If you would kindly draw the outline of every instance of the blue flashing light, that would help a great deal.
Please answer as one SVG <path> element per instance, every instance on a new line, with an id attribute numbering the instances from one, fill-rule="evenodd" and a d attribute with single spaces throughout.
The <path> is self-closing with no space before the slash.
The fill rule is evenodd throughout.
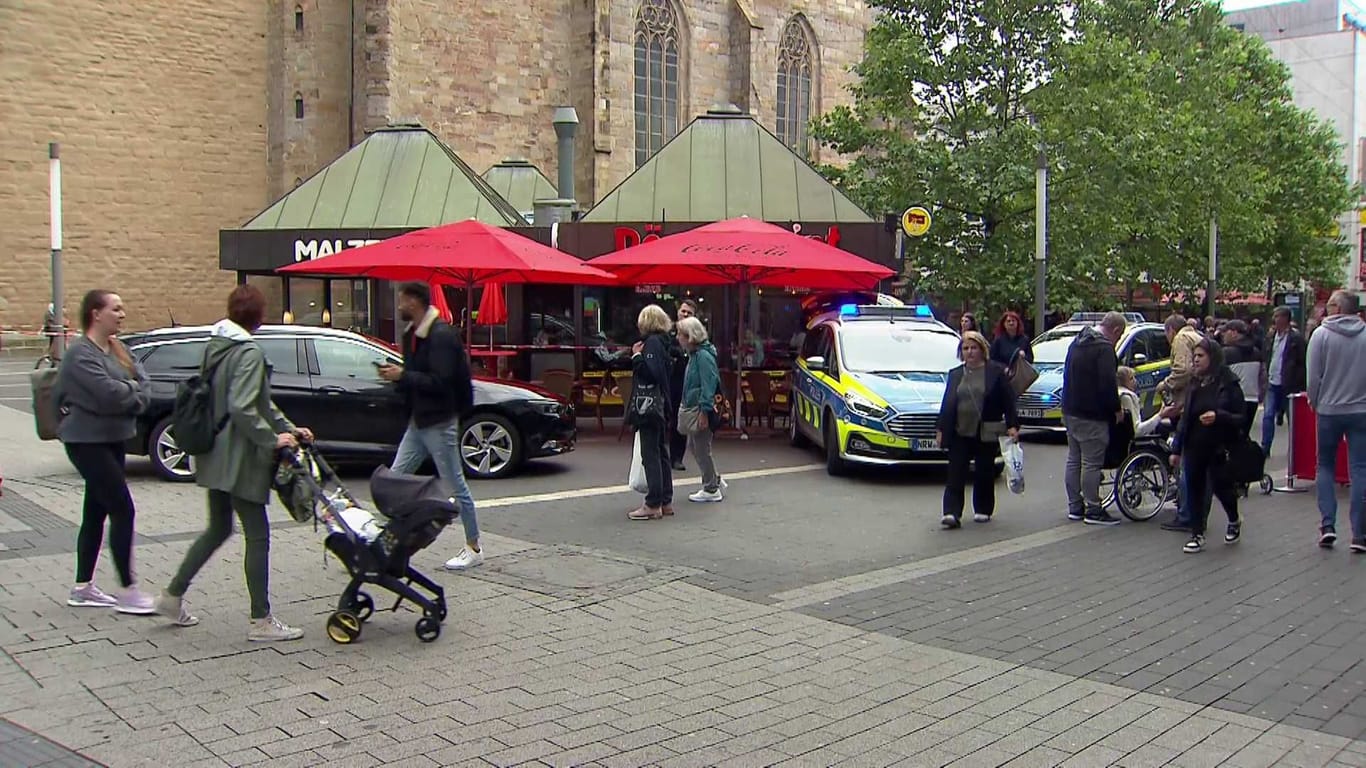
<path id="1" fill-rule="evenodd" d="M 1041 395 L 1041 401 L 1045 403 L 1051 403 L 1056 399 L 1052 393 Z"/>
<path id="2" fill-rule="evenodd" d="M 858 305 L 850 303 L 851 304 L 845 304 L 840 307 L 839 314 L 842 316 L 853 316 L 858 314 Z"/>
<path id="3" fill-rule="evenodd" d="M 919 317 L 933 317 L 933 313 L 930 306 L 921 304 L 922 305 L 912 305 L 916 316 Z"/>

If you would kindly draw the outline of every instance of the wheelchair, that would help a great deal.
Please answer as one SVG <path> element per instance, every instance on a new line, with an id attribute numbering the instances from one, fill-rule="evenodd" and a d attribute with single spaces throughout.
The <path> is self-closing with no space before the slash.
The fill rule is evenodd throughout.
<path id="1" fill-rule="evenodd" d="M 1136 522 L 1147 521 L 1158 515 L 1164 506 L 1177 500 L 1177 473 L 1169 465 L 1171 438 L 1165 434 L 1135 438 L 1132 420 L 1126 416 L 1125 421 L 1112 426 L 1103 469 L 1106 473 L 1102 479 L 1102 502 L 1105 507 L 1115 506 L 1127 518 Z"/>

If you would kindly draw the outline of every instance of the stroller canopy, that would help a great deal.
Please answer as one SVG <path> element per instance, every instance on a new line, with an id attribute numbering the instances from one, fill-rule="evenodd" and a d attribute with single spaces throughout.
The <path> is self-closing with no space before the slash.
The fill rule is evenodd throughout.
<path id="1" fill-rule="evenodd" d="M 372 475 L 370 482 L 371 495 L 379 511 L 389 517 L 401 517 L 413 510 L 433 504 L 438 504 L 453 507 L 450 501 L 453 494 L 451 487 L 438 476 L 425 476 L 402 474 L 391 471 L 388 467 L 380 466 Z"/>

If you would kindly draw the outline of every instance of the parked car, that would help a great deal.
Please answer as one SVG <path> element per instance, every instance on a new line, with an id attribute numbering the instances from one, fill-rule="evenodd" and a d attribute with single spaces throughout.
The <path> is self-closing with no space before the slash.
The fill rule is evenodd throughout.
<path id="1" fill-rule="evenodd" d="M 384 361 L 401 364 L 401 354 L 385 343 L 347 331 L 298 325 L 262 327 L 254 336 L 267 357 L 274 400 L 290 419 L 313 430 L 321 452 L 332 461 L 391 461 L 405 428 L 401 402 L 394 385 L 379 378 L 374 363 Z M 526 460 L 563 454 L 575 448 L 576 424 L 573 406 L 556 394 L 522 382 L 474 377 L 474 411 L 462 421 L 460 448 L 468 477 L 501 478 L 516 473 Z M 169 429 L 177 384 L 198 372 L 211 330 L 210 326 L 168 328 L 123 337 L 133 356 L 143 364 L 151 381 L 152 401 L 127 449 L 130 454 L 148 456 L 158 474 L 171 481 L 191 481 L 194 477 L 193 460 L 180 451 Z"/>

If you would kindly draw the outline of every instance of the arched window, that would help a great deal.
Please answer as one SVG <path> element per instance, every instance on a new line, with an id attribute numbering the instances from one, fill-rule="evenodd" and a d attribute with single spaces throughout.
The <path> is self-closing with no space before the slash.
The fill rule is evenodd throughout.
<path id="1" fill-rule="evenodd" d="M 778 57 L 776 116 L 776 133 L 785 144 L 804 157 L 808 156 L 810 148 L 808 129 L 814 100 L 813 93 L 815 74 L 814 40 L 807 23 L 801 15 L 796 15 L 784 26 Z"/>
<path id="2" fill-rule="evenodd" d="M 296 33 L 302 33 L 304 30 L 304 12 L 302 6 L 296 5 L 294 12 L 294 27 Z"/>
<path id="3" fill-rule="evenodd" d="M 304 100 L 302 94 L 297 91 L 294 95 L 294 110 L 296 119 L 304 119 Z"/>
<path id="4" fill-rule="evenodd" d="M 634 41 L 634 94 L 636 166 L 642 165 L 678 132 L 679 92 L 681 61 L 678 16 L 670 0 L 643 0 L 638 10 Z"/>

